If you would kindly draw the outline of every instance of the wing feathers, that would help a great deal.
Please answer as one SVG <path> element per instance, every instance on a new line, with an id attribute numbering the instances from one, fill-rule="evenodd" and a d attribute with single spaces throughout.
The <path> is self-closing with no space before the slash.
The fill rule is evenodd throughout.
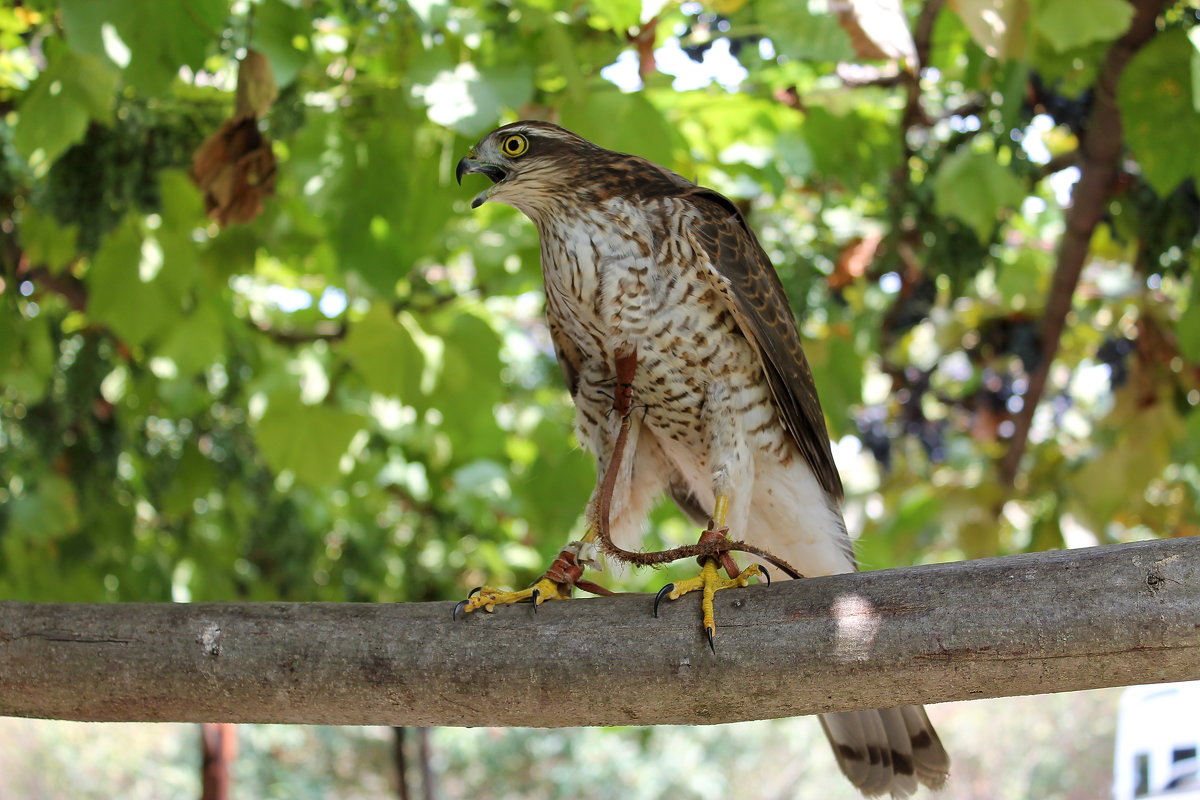
<path id="1" fill-rule="evenodd" d="M 700 215 L 702 222 L 690 232 L 700 249 L 706 253 L 720 289 L 729 300 L 739 328 L 758 349 L 777 409 L 790 436 L 829 496 L 839 505 L 843 497 L 842 483 L 832 458 L 826 425 L 809 365 L 802 349 L 797 326 L 778 276 L 756 237 L 734 205 L 726 198 L 710 190 L 698 188 L 683 195 Z"/>

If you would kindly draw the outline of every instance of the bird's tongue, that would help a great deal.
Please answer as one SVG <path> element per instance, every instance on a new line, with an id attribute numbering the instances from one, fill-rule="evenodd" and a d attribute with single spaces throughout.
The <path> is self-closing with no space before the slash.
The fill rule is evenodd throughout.
<path id="1" fill-rule="evenodd" d="M 493 183 L 497 183 L 506 178 L 507 174 L 505 170 L 497 166 L 489 165 L 484 165 L 478 169 L 478 172 L 489 178 Z"/>

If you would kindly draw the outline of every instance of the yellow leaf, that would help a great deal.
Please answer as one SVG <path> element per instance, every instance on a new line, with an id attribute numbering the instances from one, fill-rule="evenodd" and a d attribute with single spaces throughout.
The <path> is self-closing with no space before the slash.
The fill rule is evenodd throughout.
<path id="1" fill-rule="evenodd" d="M 1019 58 L 1025 53 L 1029 8 L 1027 0 L 951 0 L 950 6 L 957 13 L 975 41 L 990 56 L 997 58 Z"/>

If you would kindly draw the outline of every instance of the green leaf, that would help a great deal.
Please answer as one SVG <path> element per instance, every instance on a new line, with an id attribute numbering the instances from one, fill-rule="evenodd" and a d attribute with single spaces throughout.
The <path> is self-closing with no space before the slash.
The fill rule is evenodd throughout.
<path id="1" fill-rule="evenodd" d="M 1197 274 L 1193 272 L 1191 297 L 1185 310 L 1179 320 L 1177 330 L 1178 341 L 1180 353 L 1188 361 L 1192 363 L 1200 363 L 1200 282 L 1197 278 Z"/>
<path id="2" fill-rule="evenodd" d="M 576 445 L 570 427 L 548 419 L 542 419 L 530 437 L 537 447 L 537 458 L 520 480 L 510 481 L 516 494 L 522 498 L 522 514 L 528 521 L 534 533 L 540 538 L 562 538 L 582 513 L 595 479 L 595 467 L 591 458 Z"/>
<path id="3" fill-rule="evenodd" d="M 453 445 L 456 460 L 463 461 L 487 457 L 503 446 L 503 434 L 495 422 L 494 407 L 501 399 L 501 362 L 499 357 L 500 339 L 496 332 L 486 321 L 476 314 L 460 311 L 454 315 L 442 332 L 444 346 L 442 367 L 431 404 L 441 410 L 446 422 L 445 427 Z"/>
<path id="4" fill-rule="evenodd" d="M 1187 417 L 1185 432 L 1182 441 L 1186 451 L 1184 455 L 1196 468 L 1200 470 L 1200 409 L 1193 408 L 1191 412 Z"/>
<path id="5" fill-rule="evenodd" d="M 642 0 L 591 0 L 590 4 L 597 14 L 608 22 L 610 28 L 620 34 L 624 34 L 639 25 L 642 8 Z"/>
<path id="6" fill-rule="evenodd" d="M 58 539 L 78 529 L 79 525 L 78 499 L 74 487 L 68 479 L 56 473 L 47 473 L 42 476 L 20 496 L 11 501 L 10 531 L 14 536 L 31 541 L 42 541 Z"/>
<path id="7" fill-rule="evenodd" d="M 1134 6 L 1125 0 L 1090 0 L 1084 10 L 1076 0 L 1041 0 L 1034 3 L 1032 22 L 1035 29 L 1047 39 L 1055 50 L 1062 52 L 1096 41 L 1110 41 L 1116 39 L 1127 30 L 1134 13 Z"/>
<path id="8" fill-rule="evenodd" d="M 1188 31 L 1188 36 L 1189 40 L 1193 46 L 1193 51 L 1191 55 L 1192 104 L 1195 111 L 1200 112 L 1200 28 L 1194 27 Z"/>
<path id="9" fill-rule="evenodd" d="M 224 328 L 215 302 L 202 302 L 187 317 L 177 324 L 172 326 L 160 345 L 154 351 L 155 356 L 172 360 L 180 377 L 198 374 L 224 358 L 226 341 Z"/>
<path id="10" fill-rule="evenodd" d="M 1130 423 L 1120 428 L 1115 442 L 1105 449 L 1098 441 L 1094 451 L 1069 481 L 1076 501 L 1074 510 L 1092 530 L 1102 531 L 1118 512 L 1129 510 L 1141 502 L 1146 486 L 1159 477 L 1171 460 L 1171 453 L 1187 429 L 1186 422 L 1169 403 L 1159 403 L 1151 413 L 1135 415 Z M 1132 404 L 1134 394 L 1127 387 L 1125 397 L 1118 397 L 1118 405 Z"/>
<path id="11" fill-rule="evenodd" d="M 1028 0 L 950 0 L 951 8 L 956 12 L 976 43 L 991 57 L 1003 59 L 1020 58 L 1025 54 L 1029 12 Z"/>
<path id="12" fill-rule="evenodd" d="M 397 116 L 368 125 L 364 135 L 344 141 L 344 166 L 340 169 L 338 183 L 331 197 L 336 213 L 332 237 L 342 264 L 360 275 L 383 296 L 394 296 L 396 282 L 407 274 L 417 259 L 426 258 L 453 211 L 454 198 L 463 196 L 448 173 L 441 169 L 446 142 L 444 137 L 413 138 L 412 128 L 417 122 L 408 116 Z"/>
<path id="13" fill-rule="evenodd" d="M 28 321 L 5 312 L 0 315 L 0 385 L 14 392 L 27 403 L 35 403 L 43 397 L 49 387 L 55 364 L 55 344 L 50 331 L 48 315 L 43 314 Z"/>
<path id="14" fill-rule="evenodd" d="M 424 366 L 424 357 L 405 327 L 400 324 L 386 303 L 379 302 L 374 304 L 365 316 L 353 324 L 342 347 L 342 351 L 351 361 L 373 391 L 398 398 L 409 405 L 417 405 Z"/>
<path id="15" fill-rule="evenodd" d="M 876 569 L 904 565 L 919 551 L 919 540 L 926 531 L 937 525 L 938 516 L 944 511 L 942 498 L 928 487 L 918 486 L 906 491 L 898 497 L 888 498 L 886 505 L 889 513 L 867 531 L 857 542 L 856 554 L 863 569 Z"/>
<path id="16" fill-rule="evenodd" d="M 668 167 L 676 161 L 675 150 L 679 141 L 678 134 L 643 93 L 625 94 L 610 84 L 599 81 L 591 85 L 590 90 L 571 97 L 567 97 L 560 110 L 562 124 L 580 135 L 595 141 L 608 149 L 633 153 Z"/>
<path id="17" fill-rule="evenodd" d="M 111 117 L 118 77 L 104 62 L 97 58 L 72 52 L 57 39 L 47 41 L 48 67 L 32 85 L 19 106 L 19 116 L 13 136 L 13 144 L 18 153 L 28 159 L 37 170 L 47 168 L 69 147 L 83 138 L 91 121 L 107 124 Z"/>
<path id="18" fill-rule="evenodd" d="M 1052 266 L 1050 254 L 1041 249 L 1024 247 L 1011 251 L 1007 251 L 998 267 L 996 286 L 1007 307 L 1016 308 L 1037 307 L 1045 295 L 1045 289 Z"/>
<path id="19" fill-rule="evenodd" d="M 834 62 L 855 60 L 856 54 L 849 37 L 833 13 L 811 13 L 808 2 L 794 2 L 790 0 L 758 0 L 755 4 L 755 14 L 758 21 L 768 33 L 778 53 L 791 59 Z"/>
<path id="20" fill-rule="evenodd" d="M 776 152 L 780 170 L 791 177 L 802 179 L 808 177 L 814 169 L 814 157 L 813 152 L 807 141 L 800 133 L 790 130 L 785 130 L 780 133 L 776 140 Z"/>
<path id="21" fill-rule="evenodd" d="M 1026 188 L 1012 172 L 1000 165 L 992 155 L 961 149 L 941 163 L 934 181 L 935 209 L 940 216 L 960 219 L 974 230 L 981 242 L 989 242 L 996 227 L 1000 211 L 1018 206 L 1027 194 Z"/>
<path id="22" fill-rule="evenodd" d="M 174 475 L 167 485 L 160 500 L 160 509 L 165 516 L 172 518 L 183 518 L 192 512 L 195 501 L 206 496 L 213 488 L 216 483 L 216 469 L 212 460 L 201 453 L 194 443 L 187 443 L 184 448 Z"/>
<path id="23" fill-rule="evenodd" d="M 251 42 L 250 46 L 265 55 L 270 62 L 276 83 L 281 89 L 292 83 L 299 71 L 310 59 L 312 46 L 309 39 L 312 28 L 312 19 L 304 7 L 291 5 L 283 0 L 264 0 L 255 7 Z"/>
<path id="24" fill-rule="evenodd" d="M 886 175 L 900 154 L 894 131 L 894 123 L 878 115 L 857 111 L 839 114 L 818 106 L 808 109 L 801 132 L 811 151 L 815 169 L 824 176 L 862 191 L 876 191 L 876 187 L 886 182 Z"/>
<path id="25" fill-rule="evenodd" d="M 427 85 L 417 85 L 414 92 L 427 103 L 427 116 L 431 121 L 452 129 L 467 137 L 475 137 L 493 127 L 503 110 L 516 108 L 529 101 L 533 91 L 533 74 L 528 65 L 501 65 L 489 67 L 482 70 L 473 63 L 463 62 L 451 68 L 438 71 Z"/>
<path id="26" fill-rule="evenodd" d="M 21 213 L 20 236 L 26 255 L 32 264 L 45 266 L 52 273 L 58 273 L 77 253 L 76 241 L 78 232 L 78 225 L 63 226 L 50 214 L 45 213 L 32 206 L 27 205 Z"/>
<path id="27" fill-rule="evenodd" d="M 109 56 L 123 61 L 125 81 L 145 94 L 158 95 L 166 93 L 181 66 L 201 67 L 210 47 L 217 44 L 224 29 L 229 6 L 228 0 L 188 0 L 184 2 L 161 2 L 154 0 L 62 0 L 62 11 L 68 39 L 76 49 L 95 57 Z"/>
<path id="28" fill-rule="evenodd" d="M 861 402 L 862 359 L 850 337 L 845 335 L 830 335 L 819 341 L 805 342 L 805 348 L 822 407 L 829 422 L 830 432 L 835 439 L 851 430 L 851 407 Z"/>
<path id="29" fill-rule="evenodd" d="M 155 241 L 144 238 L 135 219 L 129 217 L 105 240 L 93 260 L 86 277 L 89 293 L 88 315 L 97 321 L 107 325 L 129 345 L 136 346 L 145 342 L 165 327 L 181 307 L 181 298 L 168 292 L 160 275 L 164 267 L 162 248 Z"/>
<path id="30" fill-rule="evenodd" d="M 1161 197 L 1167 195 L 1185 178 L 1200 175 L 1200 149 L 1195 146 L 1200 140 L 1200 115 L 1193 103 L 1194 91 L 1191 64 L 1196 51 L 1183 30 L 1176 28 L 1160 34 L 1135 55 L 1120 77 L 1117 98 L 1123 121 L 1126 142 L 1136 155 L 1144 177 Z"/>
<path id="31" fill-rule="evenodd" d="M 317 487 L 325 487 L 335 484 L 340 477 L 339 463 L 357 432 L 365 427 L 365 421 L 361 416 L 325 406 L 303 405 L 295 398 L 285 394 L 271 396 L 267 410 L 254 429 L 255 438 L 268 465 L 276 472 L 291 471 L 299 481 Z"/>
<path id="32" fill-rule="evenodd" d="M 181 300 L 194 283 L 199 270 L 198 248 L 192 234 L 195 230 L 206 225 L 208 221 L 204 213 L 202 199 L 193 181 L 183 171 L 171 169 L 160 172 L 159 187 L 161 199 L 161 224 L 153 234 L 162 251 L 163 265 L 159 278 L 164 290 Z"/>

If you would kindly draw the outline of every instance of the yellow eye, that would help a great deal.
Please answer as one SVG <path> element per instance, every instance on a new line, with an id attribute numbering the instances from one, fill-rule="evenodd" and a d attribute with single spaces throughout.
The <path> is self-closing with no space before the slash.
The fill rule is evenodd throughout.
<path id="1" fill-rule="evenodd" d="M 523 155 L 528 149 L 528 141 L 523 135 L 512 135 L 505 138 L 501 145 L 501 149 L 504 155 L 513 158 Z"/>

